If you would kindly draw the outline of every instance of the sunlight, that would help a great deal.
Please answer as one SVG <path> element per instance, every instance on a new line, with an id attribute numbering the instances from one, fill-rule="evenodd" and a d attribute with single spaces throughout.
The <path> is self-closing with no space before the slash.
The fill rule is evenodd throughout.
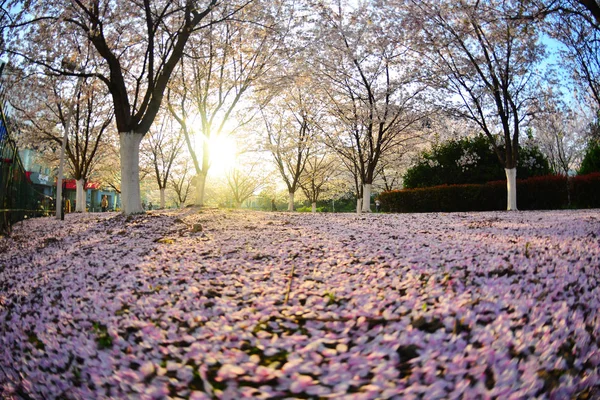
<path id="1" fill-rule="evenodd" d="M 227 136 L 220 136 L 209 139 L 209 146 L 211 165 L 209 172 L 210 175 L 223 177 L 236 165 L 236 143 L 233 137 Z"/>

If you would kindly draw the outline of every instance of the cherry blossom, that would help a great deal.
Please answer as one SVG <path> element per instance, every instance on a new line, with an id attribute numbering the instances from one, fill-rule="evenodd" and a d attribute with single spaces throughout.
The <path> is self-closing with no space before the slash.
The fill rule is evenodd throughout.
<path id="1" fill-rule="evenodd" d="M 127 217 L 113 213 L 67 215 L 64 222 L 49 217 L 18 222 L 11 236 L 0 239 L 0 393 L 7 398 L 184 398 L 188 399 L 300 397 L 349 398 L 593 398 L 600 394 L 600 287 L 600 220 L 597 210 L 431 214 L 317 214 L 248 212 L 190 208 L 182 211 L 158 211 Z"/>

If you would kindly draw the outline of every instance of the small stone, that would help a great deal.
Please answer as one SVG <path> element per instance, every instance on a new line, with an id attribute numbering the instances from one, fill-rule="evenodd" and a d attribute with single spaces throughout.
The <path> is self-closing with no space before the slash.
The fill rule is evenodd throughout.
<path id="1" fill-rule="evenodd" d="M 192 231 L 195 232 L 202 232 L 203 230 L 203 229 L 202 225 L 198 223 L 199 224 L 193 224 Z"/>

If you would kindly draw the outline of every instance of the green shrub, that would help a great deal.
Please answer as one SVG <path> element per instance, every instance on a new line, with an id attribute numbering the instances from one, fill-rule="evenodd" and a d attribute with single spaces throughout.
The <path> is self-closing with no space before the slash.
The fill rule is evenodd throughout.
<path id="1" fill-rule="evenodd" d="M 585 175 L 590 174 L 594 172 L 600 172 L 600 142 L 592 141 L 588 146 L 584 157 L 581 163 L 580 168 L 578 172 L 579 175 Z"/>
<path id="2" fill-rule="evenodd" d="M 549 176 L 552 172 L 548 161 L 546 157 L 539 148 L 532 146 L 521 146 L 519 149 L 519 159 L 517 167 L 517 178 L 525 180 L 534 177 L 540 177 Z"/>
<path id="3" fill-rule="evenodd" d="M 304 206 L 300 207 L 295 210 L 297 212 L 312 212 L 312 205 L 308 205 L 310 206 Z M 316 212 L 326 212 L 330 211 L 325 207 L 321 206 L 316 208 Z"/>
<path id="4" fill-rule="evenodd" d="M 450 141 L 434 147 L 430 152 L 422 152 L 419 160 L 415 165 L 408 169 L 404 177 L 404 187 L 408 188 L 429 187 L 441 185 L 472 184 L 481 184 L 492 181 L 505 179 L 505 172 L 490 144 L 489 140 L 483 136 Z M 550 173 L 548 161 L 537 147 L 520 147 L 519 152 L 519 163 L 517 169 L 517 176 L 524 179 L 534 176 L 542 176 Z"/>

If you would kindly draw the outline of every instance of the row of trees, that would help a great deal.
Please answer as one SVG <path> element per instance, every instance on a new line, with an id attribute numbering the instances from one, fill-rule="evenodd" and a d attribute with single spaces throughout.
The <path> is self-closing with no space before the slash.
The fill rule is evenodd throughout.
<path id="1" fill-rule="evenodd" d="M 445 121 L 465 121 L 487 137 L 507 178 L 508 209 L 516 209 L 516 176 L 520 143 L 525 127 L 532 128 L 535 136 L 554 135 L 569 142 L 568 114 L 556 86 L 545 69 L 547 37 L 560 42 L 563 58 L 569 61 L 571 82 L 576 84 L 578 103 L 594 101 L 592 109 L 600 109 L 598 47 L 599 8 L 596 1 L 437 1 L 381 0 L 349 4 L 341 0 L 234 1 L 204 0 L 146 0 L 125 2 L 64 0 L 49 2 L 2 1 L 2 50 L 14 67 L 12 104 L 24 123 L 23 130 L 39 144 L 44 137 L 54 150 L 69 123 L 71 104 L 74 110 L 67 151 L 78 188 L 104 163 L 107 173 L 120 164 L 120 174 L 114 185 L 121 189 L 123 211 L 127 214 L 141 212 L 140 179 L 140 152 L 154 171 L 164 204 L 164 192 L 169 181 L 183 203 L 189 190 L 188 170 L 194 175 L 195 203 L 202 206 L 212 156 L 210 146 L 215 137 L 244 134 L 247 151 L 268 150 L 289 192 L 289 209 L 293 209 L 294 195 L 301 186 L 313 205 L 337 173 L 353 183 L 359 209 L 369 211 L 373 181 L 380 178 L 386 187 L 398 181 L 401 159 L 427 141 Z M 234 170 L 228 179 L 237 201 L 258 187 L 248 179 L 264 168 L 254 165 L 248 171 Z M 176 159 L 189 157 L 190 169 Z M 552 126 L 549 114 L 558 119 Z"/>

